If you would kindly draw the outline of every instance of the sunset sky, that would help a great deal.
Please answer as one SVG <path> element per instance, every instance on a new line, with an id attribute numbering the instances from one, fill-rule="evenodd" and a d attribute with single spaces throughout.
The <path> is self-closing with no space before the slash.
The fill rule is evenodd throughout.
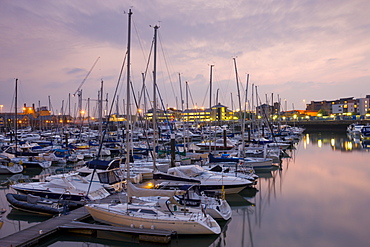
<path id="1" fill-rule="evenodd" d="M 104 94 L 108 94 L 109 104 L 112 99 L 127 48 L 128 9 L 132 9 L 131 78 L 136 96 L 142 87 L 142 73 L 145 72 L 154 32 L 153 26 L 158 25 L 157 80 L 159 90 L 164 106 L 182 108 L 180 92 L 179 73 L 181 80 L 183 98 L 185 102 L 185 81 L 189 84 L 188 106 L 209 107 L 210 65 L 214 65 L 212 82 L 212 105 L 217 101 L 231 109 L 239 108 L 234 62 L 235 57 L 239 78 L 241 100 L 243 107 L 247 73 L 250 77 L 247 101 L 252 104 L 252 84 L 256 86 L 260 102 L 281 101 L 283 109 L 305 109 L 304 104 L 311 101 L 328 100 L 349 97 L 362 98 L 370 94 L 370 1 L 366 0 L 279 0 L 201 1 L 197 0 L 179 1 L 157 0 L 152 1 L 76 0 L 51 1 L 46 0 L 1 0 L 0 5 L 0 48 L 0 104 L 3 112 L 14 111 L 15 78 L 18 78 L 18 106 L 52 106 L 53 114 L 60 114 L 63 101 L 65 111 L 71 94 L 70 107 L 76 109 L 77 97 L 72 97 L 99 56 L 100 58 L 82 86 L 83 107 L 86 108 L 86 99 L 91 98 L 95 108 L 98 91 L 102 80 L 104 81 Z M 126 68 L 118 87 L 119 106 L 122 111 L 126 95 Z M 152 83 L 153 58 L 151 56 L 146 80 L 149 96 L 152 97 Z M 254 91 L 254 105 L 256 96 Z"/>

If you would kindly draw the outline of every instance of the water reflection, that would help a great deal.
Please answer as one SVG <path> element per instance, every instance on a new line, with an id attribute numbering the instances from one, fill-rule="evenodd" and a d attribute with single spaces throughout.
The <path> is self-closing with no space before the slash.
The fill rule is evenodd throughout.
<path id="1" fill-rule="evenodd" d="M 76 246 L 97 246 L 145 246 L 174 246 L 178 247 L 201 246 L 216 247 L 227 246 L 225 241 L 227 234 L 229 221 L 220 223 L 222 231 L 220 235 L 184 235 L 176 236 L 167 244 L 162 244 L 140 241 L 137 235 L 98 230 L 95 235 L 85 235 L 70 233 L 57 234 L 59 236 L 53 236 L 43 240 L 43 243 L 37 246 L 51 246 L 55 247 Z"/>
<path id="2" fill-rule="evenodd" d="M 258 182 L 255 188 L 246 189 L 239 193 L 239 194 L 227 196 L 227 199 L 233 211 L 232 219 L 229 225 L 227 233 L 223 239 L 223 244 L 218 246 L 237 246 L 264 246 L 258 244 L 259 240 L 259 231 L 264 228 L 265 224 L 270 224 L 265 214 L 272 209 L 271 203 L 278 198 L 282 190 L 283 178 L 288 169 L 291 158 L 283 159 L 283 160 L 278 169 L 270 170 L 263 170 L 257 171 L 259 178 Z M 293 157 L 295 156 L 291 151 L 288 156 Z"/>
<path id="3" fill-rule="evenodd" d="M 72 170 L 75 164 L 70 164 L 62 166 L 55 165 L 47 169 L 34 168 L 30 168 L 24 169 L 23 173 L 11 175 L 0 175 L 0 210 L 4 209 L 4 213 L 0 215 L 1 220 L 0 238 L 10 235 L 21 230 L 23 230 L 37 224 L 50 218 L 46 216 L 41 216 L 36 214 L 24 212 L 14 209 L 12 209 L 7 201 L 6 196 L 7 193 L 17 193 L 9 186 L 16 183 L 30 182 L 42 180 L 49 175 L 56 174 L 60 171 L 68 172 L 68 171 Z"/>
<path id="4" fill-rule="evenodd" d="M 368 227 L 370 220 L 366 213 L 370 202 L 370 171 L 368 149 L 363 148 L 364 141 L 351 140 L 346 134 L 326 133 L 307 133 L 294 150 L 287 152 L 291 158 L 284 158 L 277 170 L 257 171 L 260 177 L 255 188 L 247 189 L 236 195 L 228 195 L 227 199 L 233 211 L 231 220 L 222 223 L 223 233 L 217 236 L 181 236 L 173 239 L 169 245 L 140 242 L 132 236 L 107 232 L 99 232 L 97 236 L 74 235 L 69 233 L 50 239 L 43 246 L 85 246 L 89 245 L 98 246 L 204 246 L 218 247 L 239 246 L 245 247 L 264 246 L 299 246 L 303 247 L 316 246 L 368 246 Z M 11 209 L 9 217 L 3 217 L 6 222 L 0 231 L 0 238 L 7 229 L 17 232 L 19 223 L 22 230 L 30 224 L 37 224 L 36 220 L 29 223 L 23 217 L 17 218 Z"/>
<path id="5" fill-rule="evenodd" d="M 42 222 L 50 218 L 51 218 L 51 216 L 39 215 L 32 213 L 25 212 L 15 209 L 11 208 L 9 213 L 6 215 L 6 219 L 11 220 L 9 221 L 14 221 L 19 223 L 18 225 L 22 225 L 21 223 L 37 223 Z M 17 230 L 21 230 L 23 229 L 19 229 Z"/>
<path id="6" fill-rule="evenodd" d="M 337 151 L 343 151 L 347 152 L 354 151 L 369 152 L 370 146 L 370 140 L 362 140 L 359 136 L 346 134 L 346 133 L 339 134 L 337 133 L 323 132 L 321 133 L 307 133 L 303 138 L 303 145 L 305 149 L 311 144 L 321 148 L 328 145 L 331 146 L 332 150 Z"/>

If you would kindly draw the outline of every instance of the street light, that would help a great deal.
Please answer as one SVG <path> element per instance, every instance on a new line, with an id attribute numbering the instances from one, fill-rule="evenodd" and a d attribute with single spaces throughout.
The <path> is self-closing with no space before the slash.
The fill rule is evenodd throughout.
<path id="1" fill-rule="evenodd" d="M 2 109 L 4 105 L 0 105 L 0 113 L 2 113 Z"/>

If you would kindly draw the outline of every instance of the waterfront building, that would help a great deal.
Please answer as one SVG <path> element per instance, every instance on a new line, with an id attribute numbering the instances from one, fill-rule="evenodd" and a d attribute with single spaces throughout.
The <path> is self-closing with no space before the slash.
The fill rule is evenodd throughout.
<path id="1" fill-rule="evenodd" d="M 72 122 L 72 117 L 68 115 L 61 115 L 63 114 L 56 115 L 52 115 L 46 106 L 42 106 L 37 108 L 36 109 L 34 103 L 31 108 L 24 104 L 22 111 L 17 113 L 11 112 L 0 113 L 0 127 L 2 131 L 7 131 L 14 128 L 14 122 L 16 117 L 17 126 L 19 129 L 29 127 L 33 129 L 49 129 L 61 124 L 67 124 Z"/>
<path id="2" fill-rule="evenodd" d="M 317 112 L 321 110 L 326 112 L 331 113 L 332 109 L 332 105 L 334 101 L 328 101 L 324 100 L 322 101 L 311 101 L 311 103 L 306 105 L 306 110 L 313 111 L 317 111 Z"/>
<path id="3" fill-rule="evenodd" d="M 174 108 L 167 108 L 166 110 L 158 109 L 156 109 L 156 117 L 157 121 L 162 122 L 171 122 L 176 120 L 180 118 L 181 114 L 181 111 Z M 146 119 L 144 120 L 152 121 L 153 117 L 153 109 L 149 109 L 145 114 L 144 118 Z"/>
<path id="4" fill-rule="evenodd" d="M 366 95 L 366 98 L 359 98 L 358 101 L 358 112 L 360 115 L 364 115 L 368 113 L 369 113 L 370 109 L 370 95 Z"/>
<path id="5" fill-rule="evenodd" d="M 263 104 L 259 106 L 256 107 L 256 112 L 257 116 L 266 117 L 270 117 L 274 115 L 278 115 L 280 111 L 280 103 L 276 102 L 273 105 Z"/>
<path id="6" fill-rule="evenodd" d="M 183 111 L 172 108 L 168 108 L 166 111 L 157 109 L 157 113 L 156 117 L 159 122 L 167 122 L 165 121 L 172 122 L 177 121 L 190 122 L 194 123 L 195 122 L 223 121 L 227 121 L 235 119 L 234 112 L 228 109 L 228 107 L 218 103 L 218 104 L 209 108 L 200 108 L 196 107 L 183 110 Z M 153 114 L 153 109 L 149 109 L 145 114 L 145 119 L 152 122 Z"/>
<path id="7" fill-rule="evenodd" d="M 233 120 L 237 119 L 237 118 L 233 111 L 229 110 L 227 106 L 225 106 L 220 103 L 216 104 L 218 105 L 213 106 L 210 108 L 199 108 L 195 107 L 194 109 L 187 109 L 183 111 L 181 115 L 182 121 L 187 122 L 199 122 L 220 121 L 226 121 Z"/>
<path id="8" fill-rule="evenodd" d="M 369 112 L 370 95 L 367 95 L 366 98 L 362 98 L 354 99 L 354 97 L 341 98 L 337 100 L 333 100 L 327 101 L 328 100 L 318 101 L 311 101 L 311 103 L 306 105 L 306 110 L 315 111 L 324 111 L 329 114 L 350 115 L 354 114 L 355 115 L 364 115 Z"/>

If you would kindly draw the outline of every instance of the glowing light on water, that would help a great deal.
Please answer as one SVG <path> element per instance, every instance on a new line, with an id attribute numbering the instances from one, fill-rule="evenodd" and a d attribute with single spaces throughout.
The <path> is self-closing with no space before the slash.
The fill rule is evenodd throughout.
<path id="1" fill-rule="evenodd" d="M 306 143 L 309 144 L 310 143 L 310 139 L 309 134 L 306 134 Z"/>
<path id="2" fill-rule="evenodd" d="M 335 139 L 333 137 L 331 140 L 331 146 L 333 146 L 334 148 L 335 144 Z"/>
<path id="3" fill-rule="evenodd" d="M 345 142 L 344 144 L 345 150 L 352 150 L 353 149 L 353 145 L 352 142 Z"/>

